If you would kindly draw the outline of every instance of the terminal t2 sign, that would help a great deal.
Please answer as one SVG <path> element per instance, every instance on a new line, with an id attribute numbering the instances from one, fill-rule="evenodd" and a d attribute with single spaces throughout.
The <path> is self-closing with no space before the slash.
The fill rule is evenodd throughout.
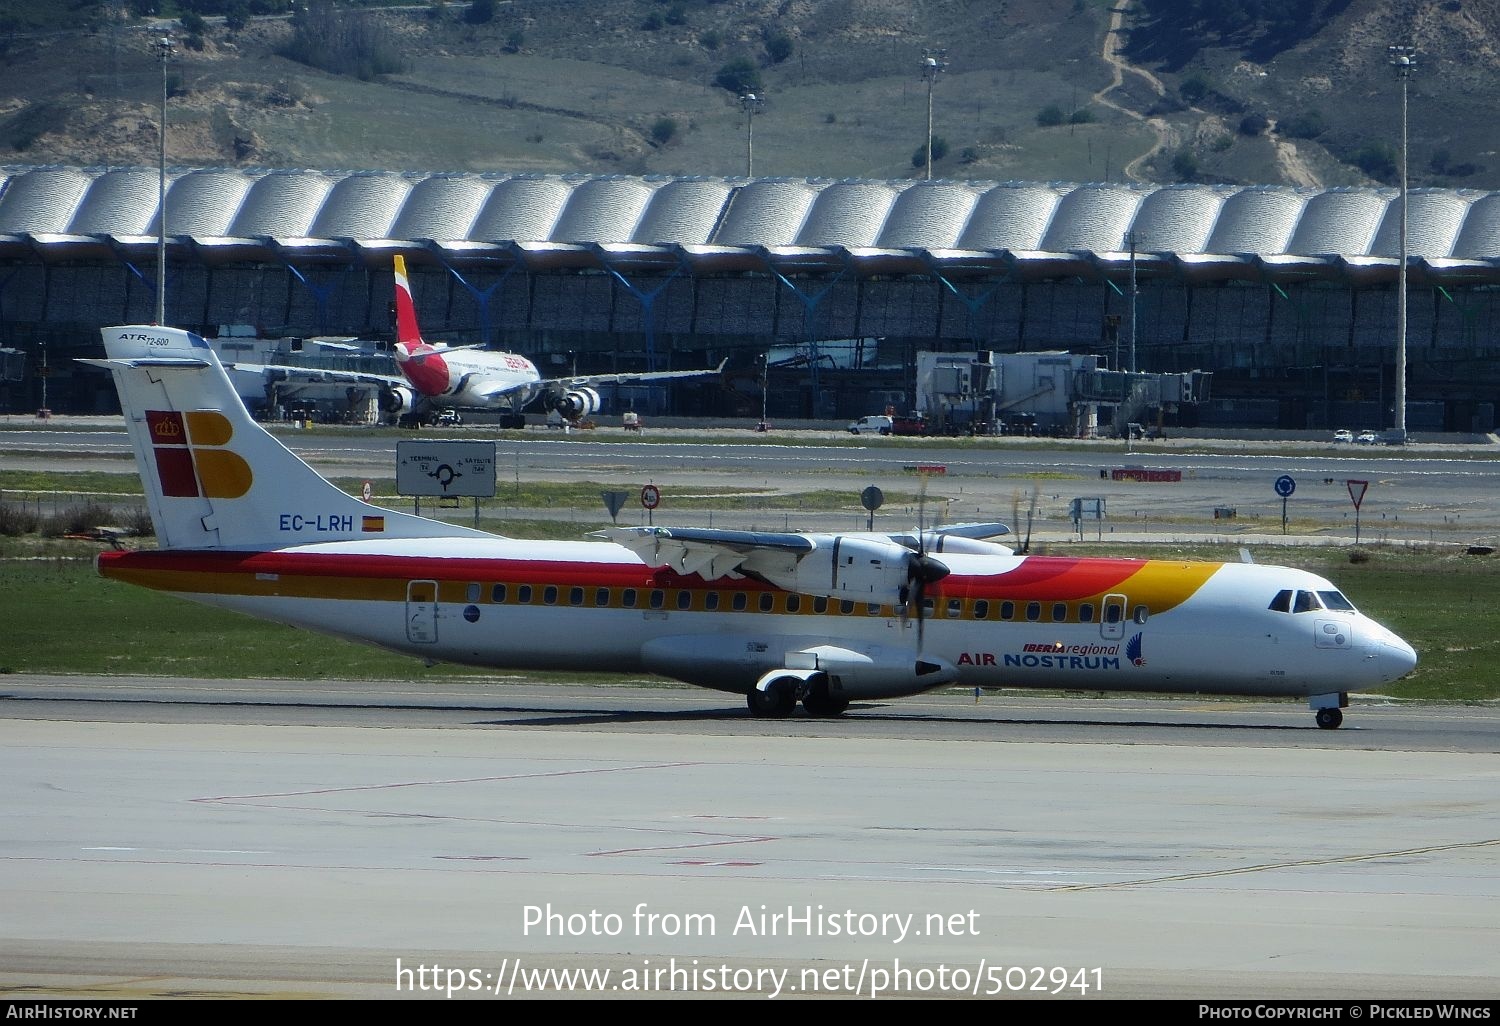
<path id="1" fill-rule="evenodd" d="M 493 441 L 402 441 L 397 443 L 397 490 L 399 494 L 415 496 L 488 498 L 496 495 L 495 445 Z"/>

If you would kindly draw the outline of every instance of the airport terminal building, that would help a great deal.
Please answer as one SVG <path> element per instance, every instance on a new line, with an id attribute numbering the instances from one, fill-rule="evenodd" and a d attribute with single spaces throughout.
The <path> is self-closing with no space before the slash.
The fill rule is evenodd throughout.
<path id="1" fill-rule="evenodd" d="M 210 335 L 249 329 L 263 337 L 390 336 L 393 253 L 405 254 L 426 336 L 519 350 L 550 375 L 729 365 L 723 380 L 679 386 L 657 398 L 673 414 L 738 417 L 766 412 L 778 417 L 848 419 L 913 394 L 918 352 L 1067 352 L 1096 355 L 1110 369 L 1213 373 L 1212 399 L 1180 414 L 1202 425 L 1299 430 L 1390 426 L 1396 361 L 1402 206 L 1397 189 L 635 176 L 407 173 L 246 168 L 170 168 L 166 194 L 166 321 Z M 0 348 L 12 350 L 0 386 L 7 413 L 45 404 L 58 411 L 101 412 L 113 408 L 113 389 L 70 358 L 99 355 L 98 327 L 155 320 L 159 217 L 157 168 L 0 166 Z M 1415 433 L 1493 431 L 1500 394 L 1500 193 L 1420 188 L 1407 202 L 1408 428 Z"/>

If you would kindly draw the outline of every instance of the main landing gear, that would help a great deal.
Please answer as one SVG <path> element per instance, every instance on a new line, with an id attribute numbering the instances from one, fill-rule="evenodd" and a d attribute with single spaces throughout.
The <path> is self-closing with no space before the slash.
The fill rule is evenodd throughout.
<path id="1" fill-rule="evenodd" d="M 747 693 L 747 705 L 753 717 L 760 718 L 786 718 L 793 714 L 799 698 L 809 716 L 820 718 L 838 717 L 848 708 L 849 698 L 830 695 L 827 679 L 816 679 L 808 683 L 792 675 L 774 679 L 764 690 L 753 688 Z"/>

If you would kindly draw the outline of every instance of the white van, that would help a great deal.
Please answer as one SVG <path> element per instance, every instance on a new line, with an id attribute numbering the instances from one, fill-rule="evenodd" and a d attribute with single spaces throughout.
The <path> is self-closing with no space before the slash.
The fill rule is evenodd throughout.
<path id="1" fill-rule="evenodd" d="M 893 417 L 885 415 L 872 415 L 863 417 L 848 425 L 849 432 L 856 435 L 868 434 L 891 435 L 893 426 Z"/>

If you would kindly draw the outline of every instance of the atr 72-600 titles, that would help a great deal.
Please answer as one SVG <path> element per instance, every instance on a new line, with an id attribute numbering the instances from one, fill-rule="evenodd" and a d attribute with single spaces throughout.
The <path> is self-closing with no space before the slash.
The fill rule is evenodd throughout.
<path id="1" fill-rule="evenodd" d="M 725 363 L 709 370 L 627 372 L 544 379 L 530 359 L 516 353 L 487 350 L 479 346 L 450 346 L 423 340 L 402 255 L 394 256 L 396 335 L 394 354 L 401 376 L 330 369 L 236 363 L 237 370 L 273 373 L 292 381 L 340 382 L 378 387 L 381 410 L 392 423 L 433 420 L 438 411 L 483 410 L 498 412 L 501 427 L 516 428 L 525 426 L 524 409 L 540 397 L 546 406 L 570 423 L 585 419 L 602 409 L 598 387 L 711 377 L 722 372 Z"/>
<path id="2" fill-rule="evenodd" d="M 1254 564 L 1019 555 L 993 540 L 1002 525 L 968 525 L 902 535 L 769 533 L 647 527 L 605 529 L 602 541 L 520 541 L 369 505 L 333 487 L 251 419 L 205 340 L 178 329 L 133 326 L 103 329 L 107 360 L 118 387 L 160 548 L 101 553 L 98 569 L 107 577 L 433 660 L 499 668 L 653 673 L 744 696 L 753 715 L 789 716 L 799 702 L 811 716 L 837 716 L 853 701 L 894 699 L 949 685 L 1306 697 L 1322 728 L 1339 727 L 1348 692 L 1394 682 L 1415 667 L 1416 655 L 1401 638 L 1363 614 L 1329 581 L 1301 570 Z"/>

